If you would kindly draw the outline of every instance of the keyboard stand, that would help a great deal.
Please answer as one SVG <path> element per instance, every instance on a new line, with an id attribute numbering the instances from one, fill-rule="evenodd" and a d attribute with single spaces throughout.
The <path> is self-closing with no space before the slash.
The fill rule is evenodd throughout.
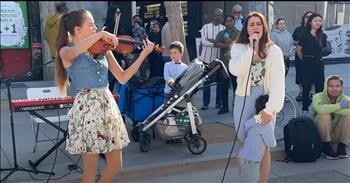
<path id="1" fill-rule="evenodd" d="M 3 182 L 7 180 L 7 178 L 17 171 L 31 172 L 36 174 L 40 173 L 45 174 L 49 174 L 53 175 L 56 173 L 50 172 L 38 171 L 36 168 L 32 170 L 26 169 L 18 165 L 17 158 L 16 149 L 16 145 L 14 129 L 13 114 L 12 110 L 11 97 L 11 90 L 10 88 L 11 84 L 11 80 L 9 79 L 10 80 L 6 80 L 5 83 L 7 87 L 9 103 L 10 114 L 11 130 L 12 140 L 13 152 L 14 164 L 13 162 L 14 167 L 12 168 L 10 168 L 0 169 L 0 171 L 10 171 L 5 177 L 1 179 L 1 182 Z"/>
<path id="2" fill-rule="evenodd" d="M 55 150 L 63 143 L 65 142 L 67 134 L 66 130 L 65 130 L 61 128 L 57 125 L 53 123 L 41 115 L 39 114 L 35 111 L 30 111 L 29 113 L 39 118 L 45 122 L 58 130 L 63 133 L 63 138 L 50 149 L 49 150 L 49 151 L 39 158 L 37 161 L 33 162 L 30 160 L 28 161 L 30 166 L 35 170 L 37 170 L 36 167 L 45 159 Z"/>

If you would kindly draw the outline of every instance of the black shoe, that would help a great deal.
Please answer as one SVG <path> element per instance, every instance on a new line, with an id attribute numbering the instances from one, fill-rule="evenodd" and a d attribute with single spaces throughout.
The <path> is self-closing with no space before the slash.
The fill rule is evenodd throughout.
<path id="1" fill-rule="evenodd" d="M 208 110 L 208 106 L 207 105 L 203 105 L 201 108 L 201 110 Z"/>
<path id="2" fill-rule="evenodd" d="M 229 112 L 229 110 L 227 109 L 220 109 L 218 112 L 218 114 L 224 114 Z"/>
<path id="3" fill-rule="evenodd" d="M 340 142 L 337 147 L 337 154 L 339 158 L 347 158 L 348 156 L 346 150 L 346 145 Z"/>
<path id="4" fill-rule="evenodd" d="M 323 145 L 322 155 L 326 158 L 332 160 L 334 160 L 339 159 L 338 155 L 334 152 L 330 144 L 331 143 L 322 143 Z"/>
<path id="5" fill-rule="evenodd" d="M 214 108 L 219 109 L 223 106 L 220 104 L 216 104 L 216 107 Z"/>
<path id="6" fill-rule="evenodd" d="M 298 102 L 302 100 L 302 94 L 300 92 L 296 98 L 295 98 L 297 102 L 298 100 Z"/>

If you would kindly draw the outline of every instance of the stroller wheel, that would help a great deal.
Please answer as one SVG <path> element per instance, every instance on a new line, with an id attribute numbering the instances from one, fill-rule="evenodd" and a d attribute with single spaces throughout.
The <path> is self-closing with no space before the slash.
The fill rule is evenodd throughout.
<path id="1" fill-rule="evenodd" d="M 143 152 L 148 152 L 148 151 L 150 147 L 151 137 L 150 135 L 146 133 L 142 133 L 139 138 L 140 142 L 139 140 L 139 147 L 142 153 Z"/>
<path id="2" fill-rule="evenodd" d="M 193 138 L 193 135 L 191 129 L 184 137 L 185 141 L 188 142 Z M 197 134 L 200 138 L 201 136 L 201 131 L 197 128 L 196 127 L 197 133 Z"/>
<path id="3" fill-rule="evenodd" d="M 202 154 L 206 149 L 207 145 L 207 143 L 205 139 L 201 137 L 195 137 L 191 139 L 190 140 L 188 143 L 188 147 L 189 151 L 193 154 L 198 155 Z"/>

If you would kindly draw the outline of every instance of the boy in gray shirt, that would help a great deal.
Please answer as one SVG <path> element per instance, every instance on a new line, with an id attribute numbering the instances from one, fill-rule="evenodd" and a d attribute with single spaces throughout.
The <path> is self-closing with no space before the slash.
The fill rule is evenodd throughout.
<path id="1" fill-rule="evenodd" d="M 259 178 L 260 174 L 260 163 L 264 154 L 266 147 L 272 147 L 276 146 L 276 142 L 274 134 L 274 130 L 275 120 L 265 125 L 260 125 L 259 118 L 259 112 L 265 108 L 265 105 L 268 100 L 269 96 L 267 95 L 263 95 L 257 98 L 255 106 L 256 110 L 256 115 L 248 120 L 245 124 L 245 128 L 247 136 L 245 137 L 244 144 L 241 148 L 238 156 L 241 160 L 242 170 L 240 177 L 241 182 L 257 182 Z"/>

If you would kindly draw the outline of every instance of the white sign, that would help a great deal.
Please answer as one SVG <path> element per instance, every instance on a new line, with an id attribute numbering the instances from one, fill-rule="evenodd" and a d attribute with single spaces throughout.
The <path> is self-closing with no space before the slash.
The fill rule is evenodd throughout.
<path id="1" fill-rule="evenodd" d="M 329 30 L 325 31 L 325 34 L 329 37 L 327 38 L 330 42 L 332 47 L 332 54 L 323 58 L 339 58 L 350 57 L 350 25 L 348 24 L 344 25 L 343 25 L 338 28 L 331 30 Z"/>
<path id="2" fill-rule="evenodd" d="M 26 39 L 28 28 L 25 22 L 25 18 L 28 16 L 22 14 L 22 10 L 19 2 L 11 1 L 1 1 L 0 8 L 1 6 L 0 20 L 1 24 L 0 24 L 1 46 L 4 47 L 23 47 L 26 42 Z"/>

